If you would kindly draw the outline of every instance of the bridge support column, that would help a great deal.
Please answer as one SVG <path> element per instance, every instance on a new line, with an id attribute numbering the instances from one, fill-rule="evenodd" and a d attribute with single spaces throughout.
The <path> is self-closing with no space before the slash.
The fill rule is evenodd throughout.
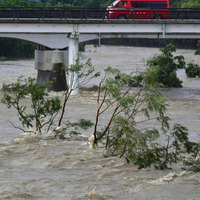
<path id="1" fill-rule="evenodd" d="M 39 84 L 42 84 L 46 82 L 51 81 L 53 82 L 51 88 L 50 86 L 49 90 L 56 91 L 66 91 L 67 89 L 66 76 L 66 67 L 64 66 L 67 66 L 67 51 L 62 51 L 56 50 L 52 51 L 40 50 L 36 50 L 35 53 L 35 69 L 38 70 L 37 81 L 38 79 Z"/>
<path id="2" fill-rule="evenodd" d="M 162 34 L 163 40 L 165 38 L 166 26 L 165 24 L 162 24 Z"/>
<path id="3" fill-rule="evenodd" d="M 79 37 L 77 33 L 71 33 L 69 36 L 69 41 L 68 58 L 68 66 L 69 68 L 76 64 L 77 61 L 78 63 L 79 55 Z M 71 94 L 73 94 L 74 95 L 79 93 L 79 87 L 78 89 L 79 82 L 77 73 L 71 72 L 70 72 L 68 76 L 68 87 L 73 90 Z"/>

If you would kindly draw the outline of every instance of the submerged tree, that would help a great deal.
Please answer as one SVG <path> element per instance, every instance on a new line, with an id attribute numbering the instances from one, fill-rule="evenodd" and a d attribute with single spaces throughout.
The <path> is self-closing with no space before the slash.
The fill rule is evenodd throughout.
<path id="1" fill-rule="evenodd" d="M 192 62 L 190 63 L 188 63 L 185 71 L 186 71 L 187 76 L 190 77 L 200 77 L 200 66 Z"/>
<path id="2" fill-rule="evenodd" d="M 197 64 L 193 62 L 191 62 L 187 64 L 186 70 L 185 70 L 188 77 L 200 77 L 200 66 Z M 195 55 L 200 55 L 200 40 L 198 40 L 197 44 L 197 48 L 195 52 Z"/>
<path id="3" fill-rule="evenodd" d="M 197 45 L 197 50 L 195 51 L 195 55 L 200 55 L 200 40 L 198 40 Z"/>
<path id="4" fill-rule="evenodd" d="M 105 71 L 105 76 L 100 83 L 98 92 L 96 118 L 93 133 L 90 139 L 93 148 L 96 148 L 100 142 L 106 150 L 108 155 L 116 155 L 120 157 L 124 157 L 128 162 L 132 162 L 136 164 L 141 168 L 148 167 L 153 165 L 157 168 L 162 169 L 167 168 L 169 163 L 170 164 L 178 162 L 181 158 L 183 152 L 191 153 L 191 152 L 195 151 L 192 144 L 188 139 L 188 132 L 186 128 L 177 124 L 175 124 L 171 131 L 169 124 L 169 119 L 166 113 L 166 104 L 164 99 L 157 89 L 157 75 L 152 67 L 146 72 L 141 73 L 139 77 L 132 74 L 125 74 L 116 69 L 108 68 Z M 101 117 L 104 117 L 106 111 L 109 116 L 108 121 L 104 127 L 100 129 Z M 157 141 L 162 134 L 166 139 L 166 144 L 159 144 Z M 153 120 L 156 126 L 151 126 L 149 122 Z M 136 84 L 141 86 L 135 90 L 134 88 Z"/>
<path id="5" fill-rule="evenodd" d="M 68 90 L 65 92 L 63 105 L 62 107 L 62 111 L 59 119 L 58 126 L 59 127 L 61 126 L 64 114 L 66 109 L 66 105 L 73 91 L 74 91 L 80 87 L 87 83 L 92 79 L 99 76 L 101 74 L 98 72 L 94 72 L 94 67 L 92 66 L 91 59 L 88 59 L 86 63 L 80 63 L 79 60 L 76 60 L 75 64 L 68 67 L 66 72 L 68 76 L 70 79 L 68 86 Z"/>
<path id="6" fill-rule="evenodd" d="M 170 44 L 169 44 L 164 48 L 160 48 L 161 54 L 155 56 L 150 60 L 147 63 L 149 67 L 155 71 L 157 75 L 156 82 L 160 84 L 160 86 L 165 87 L 182 87 L 181 83 L 183 82 L 177 77 L 176 71 L 179 69 L 181 69 L 185 68 L 185 64 L 184 58 L 181 54 L 181 56 L 173 56 L 173 52 L 176 52 L 176 48 L 174 45 Z"/>
<path id="7" fill-rule="evenodd" d="M 70 81 L 68 85 L 68 90 L 65 92 L 64 97 L 63 105 L 61 107 L 61 102 L 58 97 L 52 98 L 48 97 L 49 95 L 47 92 L 49 87 L 51 86 L 51 82 L 40 85 L 35 79 L 30 77 L 26 79 L 22 77 L 19 77 L 16 82 L 8 84 L 4 84 L 2 89 L 3 95 L 2 102 L 6 104 L 8 108 L 13 107 L 17 110 L 19 119 L 22 123 L 23 127 L 30 128 L 32 129 L 31 132 L 40 132 L 49 131 L 52 125 L 54 124 L 54 128 L 50 131 L 54 132 L 55 136 L 64 139 L 66 134 L 71 135 L 69 136 L 80 134 L 79 129 L 83 129 L 85 130 L 93 125 L 89 120 L 82 119 L 77 122 L 72 123 L 67 121 L 63 128 L 60 127 L 63 119 L 64 114 L 66 109 L 66 105 L 69 98 L 73 91 L 82 86 L 93 78 L 101 75 L 97 72 L 94 72 L 94 69 L 89 58 L 86 63 L 82 64 L 77 61 L 74 65 L 70 66 L 67 70 L 67 75 L 70 76 Z M 28 96 L 30 96 L 31 103 L 27 105 L 23 105 L 23 100 Z M 57 115 L 61 109 L 61 111 L 57 127 L 54 123 Z M 24 131 L 26 131 L 22 128 L 18 127 L 14 126 Z"/>
<path id="8" fill-rule="evenodd" d="M 44 129 L 48 132 L 53 124 L 54 120 L 58 113 L 61 108 L 61 103 L 59 97 L 52 98 L 48 98 L 47 88 L 50 86 L 50 83 L 46 83 L 40 86 L 36 80 L 36 79 L 30 77 L 26 79 L 21 76 L 17 79 L 16 83 L 4 84 L 1 90 L 3 94 L 2 102 L 6 104 L 8 108 L 14 107 L 18 113 L 19 119 L 24 127 L 33 129 L 30 131 L 35 132 L 40 132 L 44 131 Z M 29 95 L 31 101 L 28 105 L 24 105 L 23 101 Z M 23 130 L 22 128 L 19 129 Z"/>

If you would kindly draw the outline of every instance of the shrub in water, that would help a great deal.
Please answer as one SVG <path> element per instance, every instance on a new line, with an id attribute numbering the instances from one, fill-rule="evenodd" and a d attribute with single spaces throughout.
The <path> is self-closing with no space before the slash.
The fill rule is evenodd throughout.
<path id="1" fill-rule="evenodd" d="M 182 56 L 173 56 L 172 52 L 176 52 L 176 48 L 174 45 L 170 44 L 169 44 L 164 48 L 160 48 L 161 54 L 155 56 L 150 60 L 147 63 L 149 66 L 155 70 L 157 75 L 156 82 L 160 83 L 160 86 L 167 87 L 182 87 L 181 83 L 183 82 L 181 81 L 180 81 L 176 74 L 177 69 L 181 69 L 185 68 L 185 64 L 184 57 Z"/>
<path id="2" fill-rule="evenodd" d="M 24 77 L 19 77 L 15 83 L 4 84 L 2 88 L 3 96 L 2 102 L 6 104 L 8 108 L 13 107 L 17 110 L 19 119 L 24 127 L 28 128 L 32 128 L 36 132 L 41 132 L 46 126 L 46 130 L 49 131 L 58 112 L 61 108 L 61 103 L 59 97 L 51 98 L 47 98 L 48 96 L 47 89 L 50 85 L 50 83 L 46 83 L 40 86 L 36 80 L 36 79 L 30 77 L 27 79 L 22 78 Z M 31 103 L 26 106 L 23 101 L 27 96 L 30 96 Z"/>
<path id="3" fill-rule="evenodd" d="M 200 66 L 198 66 L 198 65 L 193 63 L 189 63 L 186 68 L 186 73 L 188 77 L 200 77 Z"/>
<path id="4" fill-rule="evenodd" d="M 98 92 L 96 118 L 94 125 L 94 131 L 90 139 L 91 145 L 93 148 L 97 147 L 99 142 L 106 148 L 107 155 L 123 157 L 125 158 L 127 162 L 132 162 L 136 164 L 141 168 L 149 167 L 153 165 L 159 169 L 165 169 L 170 165 L 179 161 L 182 159 L 184 154 L 193 156 L 197 151 L 194 147 L 199 145 L 189 141 L 187 128 L 186 128 L 176 123 L 171 130 L 169 124 L 169 119 L 166 113 L 166 104 L 164 99 L 157 89 L 155 68 L 151 68 L 146 72 L 139 74 L 142 78 L 140 82 L 140 86 L 136 91 L 133 87 L 138 80 L 135 75 L 123 73 L 116 69 L 108 68 L 105 71 L 105 76 L 100 83 Z M 109 117 L 108 121 L 103 128 L 99 125 L 106 112 Z M 157 142 L 161 135 L 166 138 L 166 143 L 162 144 Z M 153 126 L 148 122 L 154 120 Z"/>

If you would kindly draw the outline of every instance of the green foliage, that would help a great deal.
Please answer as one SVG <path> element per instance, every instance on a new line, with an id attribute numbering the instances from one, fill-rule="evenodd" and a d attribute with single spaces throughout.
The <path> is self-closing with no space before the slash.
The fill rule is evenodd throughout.
<path id="1" fill-rule="evenodd" d="M 181 3 L 181 7 L 184 8 L 200 8 L 200 4 L 199 0 L 185 0 Z"/>
<path id="2" fill-rule="evenodd" d="M 65 139 L 69 138 L 66 136 L 69 136 L 71 138 L 75 136 L 77 136 L 81 135 L 81 130 L 87 130 L 93 126 L 93 123 L 89 120 L 81 119 L 77 122 L 75 122 L 73 123 L 69 121 L 66 122 L 66 127 L 62 129 L 57 128 L 59 129 L 54 130 L 55 136 L 56 137 L 61 139 Z"/>
<path id="3" fill-rule="evenodd" d="M 0 38 L 0 57 L 13 58 L 33 58 L 34 54 L 35 45 L 33 45 L 24 41 L 21 41 L 14 39 Z"/>
<path id="4" fill-rule="evenodd" d="M 88 82 L 92 79 L 99 76 L 101 74 L 98 72 L 94 72 L 94 67 L 92 66 L 91 59 L 87 59 L 86 63 L 81 63 L 77 60 L 74 65 L 72 65 L 68 68 L 66 72 L 69 77 L 70 75 L 71 81 L 68 86 L 68 91 L 65 92 L 64 103 L 63 101 L 62 111 L 59 119 L 58 126 L 59 127 L 61 126 L 67 103 L 72 92 L 78 88 L 82 86 Z M 73 123 L 69 121 L 67 121 L 65 128 L 60 128 L 57 130 L 55 130 L 55 136 L 61 139 L 67 139 L 66 135 L 69 135 L 70 137 L 79 135 L 81 134 L 80 129 L 85 130 L 86 130 L 92 126 L 94 124 L 89 120 L 82 119 L 77 122 Z M 74 78 L 77 76 L 78 79 Z"/>
<path id="5" fill-rule="evenodd" d="M 182 56 L 173 56 L 173 52 L 176 52 L 176 48 L 174 45 L 170 44 L 169 44 L 164 48 L 160 48 L 161 54 L 155 56 L 150 60 L 147 63 L 151 69 L 149 69 L 155 71 L 157 76 L 156 78 L 156 82 L 160 84 L 160 86 L 167 87 L 182 87 L 181 83 L 183 82 L 179 80 L 176 74 L 177 69 L 181 69 L 185 68 L 185 64 L 184 57 Z"/>
<path id="6" fill-rule="evenodd" d="M 198 40 L 197 45 L 197 50 L 195 51 L 195 55 L 200 55 L 200 40 Z"/>
<path id="7" fill-rule="evenodd" d="M 74 64 L 69 67 L 68 67 L 66 72 L 68 76 L 71 76 L 71 83 L 69 85 L 69 92 L 71 92 L 81 86 L 87 83 L 92 79 L 97 77 L 100 76 L 100 73 L 94 71 L 94 67 L 92 66 L 91 59 L 89 59 L 85 62 L 87 63 L 80 63 L 78 59 L 77 61 L 76 59 L 75 64 Z M 78 84 L 75 84 L 76 79 L 75 77 L 76 75 L 79 81 Z"/>
<path id="8" fill-rule="evenodd" d="M 79 52 L 84 52 L 85 50 L 85 43 L 83 42 L 81 43 L 79 43 Z"/>
<path id="9" fill-rule="evenodd" d="M 24 79 L 23 77 L 19 77 L 16 83 L 4 84 L 1 90 L 4 95 L 1 101 L 6 104 L 8 108 L 14 107 L 18 113 L 19 119 L 24 127 L 28 128 L 32 128 L 36 132 L 42 132 L 42 129 L 46 127 L 46 130 L 49 131 L 57 114 L 61 107 L 61 103 L 58 97 L 50 99 L 46 97 L 49 95 L 46 91 L 50 84 L 48 83 L 41 85 L 37 83 L 36 79 L 32 78 Z M 24 100 L 29 95 L 31 101 L 28 107 L 23 104 L 22 100 Z"/>
<path id="10" fill-rule="evenodd" d="M 0 6 L 5 6 L 31 7 L 48 7 L 53 6 L 58 7 L 63 6 L 74 7 L 93 8 L 104 8 L 111 4 L 114 1 L 112 0 L 74 0 L 40 0 L 39 2 L 32 0 L 2 0 L 4 1 L 0 1 Z"/>
<path id="11" fill-rule="evenodd" d="M 67 133 L 71 136 L 76 135 L 81 135 L 81 132 L 80 134 L 79 129 L 87 130 L 89 128 L 93 126 L 93 124 L 90 120 L 80 119 L 78 122 L 72 123 L 68 121 L 67 120 L 66 126 L 68 130 L 73 127 L 73 130 Z"/>
<path id="12" fill-rule="evenodd" d="M 8 7 L 10 6 L 21 7 L 34 6 L 38 4 L 40 4 L 33 0 L 2 0 L 4 1 L 0 1 L 0 6 L 4 7 L 2 6 Z"/>
<path id="13" fill-rule="evenodd" d="M 22 7 L 29 6 L 53 6 L 72 6 L 88 8 L 97 8 L 101 7 L 105 8 L 113 2 L 114 0 L 71 0 L 40 0 L 39 2 L 32 0 L 4 0 L 0 1 L 0 6 L 24 6 Z M 168 0 L 170 1 L 170 5 L 171 7 L 180 8 L 180 7 L 185 8 L 195 8 L 200 7 L 200 3 L 199 0 Z"/>
<path id="14" fill-rule="evenodd" d="M 151 113 L 153 112 L 157 115 L 156 120 L 162 123 L 162 129 L 165 130 L 168 126 L 168 118 L 165 114 L 166 109 L 165 100 L 155 87 L 150 87 L 155 85 L 155 83 L 150 83 L 146 84 L 144 80 L 149 80 L 148 73 L 141 73 L 141 86 L 138 92 L 133 93 L 131 90 L 134 86 L 136 81 L 138 81 L 138 76 L 132 74 L 128 74 L 122 73 L 117 69 L 107 68 L 105 71 L 105 76 L 102 80 L 99 85 L 99 89 L 97 103 L 97 112 L 96 121 L 94 129 L 94 135 L 96 139 L 94 143 L 106 137 L 106 141 L 107 145 L 110 140 L 113 136 L 110 135 L 111 132 L 118 134 L 116 138 L 120 137 L 120 134 L 124 133 L 124 129 L 128 129 L 129 126 L 133 127 L 137 123 L 142 123 L 143 120 L 139 122 L 135 118 L 142 113 L 145 117 L 144 121 L 151 119 Z M 99 122 L 99 118 L 105 111 L 112 109 L 110 112 L 110 119 L 105 127 L 102 131 L 99 131 L 97 126 Z M 96 135 L 101 132 L 100 136 Z M 116 129 L 120 127 L 120 130 Z"/>
<path id="15" fill-rule="evenodd" d="M 158 169 L 163 169 L 168 168 L 168 166 L 178 162 L 183 159 L 185 154 L 195 158 L 199 154 L 198 143 L 190 142 L 188 138 L 188 129 L 178 124 L 175 124 L 171 131 L 169 124 L 169 118 L 166 114 L 166 105 L 165 100 L 157 89 L 156 78 L 157 70 L 153 68 L 136 76 L 132 74 L 126 74 L 121 72 L 117 69 L 109 68 L 105 69 L 105 75 L 99 85 L 99 88 L 97 100 L 97 106 L 96 119 L 93 132 L 94 140 L 91 140 L 93 148 L 97 147 L 100 141 L 106 149 L 107 155 L 124 157 L 128 163 L 131 162 L 135 163 L 140 168 L 144 168 L 153 166 Z M 108 112 L 110 115 L 108 121 L 104 128 L 99 131 L 99 124 L 104 113 Z M 135 82 L 139 80 L 135 77 L 141 77 L 140 82 L 140 88 L 134 92 L 132 90 Z M 165 144 L 158 143 L 158 140 L 161 136 L 166 138 Z M 156 127 L 145 124 L 154 119 L 154 124 L 157 123 Z M 167 50 L 163 48 L 163 52 L 169 56 L 173 55 Z"/>
<path id="16" fill-rule="evenodd" d="M 196 65 L 198 64 L 192 63 L 188 63 L 187 67 L 186 68 L 186 73 L 188 77 L 200 77 L 200 66 Z"/>
<path id="17" fill-rule="evenodd" d="M 199 0 L 180 0 L 182 1 L 178 0 L 169 0 L 170 4 L 171 7 L 180 8 L 196 8 L 200 7 L 200 3 Z"/>
<path id="18" fill-rule="evenodd" d="M 196 172 L 200 172 L 200 159 L 193 159 L 191 158 L 187 160 L 183 163 L 188 167 L 188 170 Z"/>
<path id="19" fill-rule="evenodd" d="M 187 148 L 190 153 L 191 151 L 192 157 L 187 157 L 184 161 L 184 163 L 187 169 L 195 172 L 200 172 L 200 141 L 198 142 L 188 142 Z M 198 134 L 199 135 L 200 137 L 200 134 Z"/>
<path id="20" fill-rule="evenodd" d="M 94 71 L 94 67 L 92 66 L 91 59 L 89 59 L 85 62 L 87 63 L 80 63 L 79 60 L 76 60 L 75 64 L 68 67 L 66 72 L 68 76 L 71 79 L 69 84 L 68 87 L 68 91 L 66 91 L 65 96 L 64 102 L 63 103 L 62 110 L 58 124 L 58 127 L 60 127 L 62 122 L 63 116 L 65 112 L 66 105 L 72 92 L 78 88 L 89 82 L 90 80 L 99 76 L 100 76 L 100 73 Z"/>

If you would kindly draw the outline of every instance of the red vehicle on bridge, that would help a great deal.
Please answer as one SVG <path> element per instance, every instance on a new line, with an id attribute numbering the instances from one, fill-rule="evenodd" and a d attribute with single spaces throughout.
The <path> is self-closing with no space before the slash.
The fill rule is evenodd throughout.
<path id="1" fill-rule="evenodd" d="M 109 19 L 169 19 L 169 0 L 115 0 L 107 9 L 107 16 L 105 16 Z"/>

